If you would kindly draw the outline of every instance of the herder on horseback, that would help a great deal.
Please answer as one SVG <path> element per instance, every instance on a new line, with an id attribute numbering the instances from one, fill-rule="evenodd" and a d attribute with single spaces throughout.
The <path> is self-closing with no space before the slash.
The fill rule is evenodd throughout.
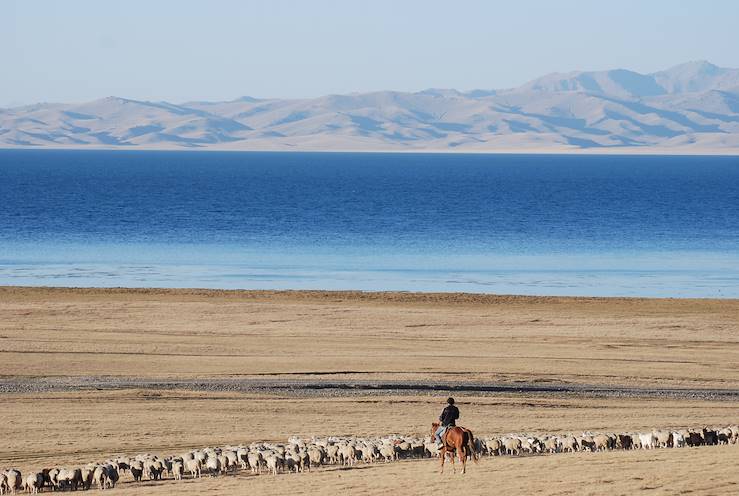
<path id="1" fill-rule="evenodd" d="M 459 410 L 455 405 L 455 399 L 451 397 L 447 399 L 447 405 L 443 410 L 439 418 L 441 424 L 435 432 L 435 437 L 438 448 L 442 449 L 442 434 L 446 431 L 448 427 L 452 427 L 457 426 L 455 422 L 459 417 Z"/>
<path id="2" fill-rule="evenodd" d="M 477 458 L 474 447 L 474 438 L 472 432 L 465 428 L 456 426 L 456 421 L 459 417 L 459 410 L 455 405 L 455 400 L 451 397 L 447 399 L 447 404 L 439 418 L 440 423 L 436 422 L 432 423 L 432 434 L 435 438 L 440 451 L 441 465 L 441 472 L 443 473 L 444 464 L 447 453 L 450 453 L 454 472 L 456 472 L 456 467 L 454 467 L 454 458 L 455 452 L 463 466 L 462 473 L 466 473 L 466 462 L 468 455 L 477 463 Z"/>

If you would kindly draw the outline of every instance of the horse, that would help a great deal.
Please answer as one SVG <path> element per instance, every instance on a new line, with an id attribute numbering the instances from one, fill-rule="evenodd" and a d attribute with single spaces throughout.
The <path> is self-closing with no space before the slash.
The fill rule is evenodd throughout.
<path id="1" fill-rule="evenodd" d="M 453 426 L 454 427 L 448 427 L 442 435 L 442 447 L 440 452 L 441 462 L 441 473 L 443 474 L 445 459 L 448 451 L 451 455 L 451 460 L 453 468 L 453 472 L 456 473 L 456 468 L 454 458 L 455 451 L 462 465 L 462 474 L 466 474 L 466 463 L 468 455 L 476 464 L 478 461 L 474 446 L 474 437 L 472 432 L 465 428 Z M 440 424 L 435 421 L 432 425 L 431 433 L 433 437 Z"/>

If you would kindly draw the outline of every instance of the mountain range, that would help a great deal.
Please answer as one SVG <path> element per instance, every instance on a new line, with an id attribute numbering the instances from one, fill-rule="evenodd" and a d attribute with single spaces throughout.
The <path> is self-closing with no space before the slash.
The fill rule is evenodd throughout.
<path id="1" fill-rule="evenodd" d="M 262 150 L 471 151 L 554 151 L 559 150 L 652 151 L 739 153 L 739 69 L 721 68 L 704 61 L 695 61 L 646 75 L 624 69 L 549 74 L 513 89 L 460 91 L 449 89 L 430 89 L 418 92 L 386 91 L 327 96 L 308 99 L 262 99 L 247 97 L 221 102 L 188 102 L 179 104 L 110 97 L 79 104 L 43 103 L 0 110 L 0 147 L 29 147 L 110 148 Z"/>

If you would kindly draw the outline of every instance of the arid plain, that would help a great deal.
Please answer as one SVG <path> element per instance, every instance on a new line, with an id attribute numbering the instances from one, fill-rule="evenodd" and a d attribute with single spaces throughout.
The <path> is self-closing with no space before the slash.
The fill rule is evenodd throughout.
<path id="1" fill-rule="evenodd" d="M 462 423 L 480 435 L 515 432 L 555 433 L 689 427 L 739 424 L 739 301 L 516 297 L 449 294 L 139 290 L 0 288 L 0 469 L 12 466 L 27 470 L 61 464 L 81 464 L 120 453 L 176 453 L 185 448 L 263 440 L 284 440 L 291 435 L 342 435 L 425 434 L 450 390 L 460 404 Z M 243 475 L 206 480 L 119 485 L 121 494 L 209 493 L 232 494 L 256 491 L 261 494 L 326 493 L 378 494 L 398 490 L 411 495 L 443 490 L 477 494 L 534 492 L 540 494 L 678 494 L 735 494 L 739 476 L 735 468 L 739 445 L 650 451 L 561 454 L 544 456 L 487 458 L 464 475 L 435 475 L 436 462 L 420 460 L 274 477 Z"/>

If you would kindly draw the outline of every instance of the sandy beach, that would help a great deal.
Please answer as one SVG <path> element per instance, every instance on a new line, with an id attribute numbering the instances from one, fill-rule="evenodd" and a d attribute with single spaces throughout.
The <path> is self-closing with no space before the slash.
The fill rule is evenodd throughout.
<path id="1" fill-rule="evenodd" d="M 463 423 L 478 433 L 608 431 L 733 424 L 739 404 L 739 300 L 705 300 L 528 297 L 457 294 L 18 288 L 0 287 L 0 417 L 4 419 L 0 464 L 29 469 L 53 464 L 82 463 L 119 453 L 160 452 L 165 455 L 186 448 L 261 440 L 283 440 L 292 435 L 345 435 L 424 434 L 450 391 L 460 402 Z M 504 478 L 514 491 L 525 477 L 548 494 L 572 491 L 575 486 L 609 478 L 598 490 L 620 493 L 647 487 L 670 494 L 674 488 L 730 494 L 737 477 L 716 469 L 710 488 L 697 472 L 688 472 L 678 486 L 667 487 L 670 471 L 726 463 L 735 456 L 735 445 L 649 453 L 585 453 L 484 461 L 470 470 L 469 478 L 499 484 Z M 303 487 L 312 492 L 345 487 L 372 494 L 410 485 L 422 494 L 436 463 L 420 461 L 394 465 L 276 478 L 242 476 L 185 484 L 186 491 L 212 490 L 214 494 L 229 494 L 241 487 L 270 494 Z M 124 483 L 121 487 L 134 494 L 165 494 L 174 489 L 168 481 L 143 486 Z M 474 494 L 488 494 L 483 484 L 465 485 Z M 557 481 L 542 480 L 543 470 Z M 654 469 L 653 482 L 643 477 Z M 380 474 L 384 483 L 372 484 Z"/>

